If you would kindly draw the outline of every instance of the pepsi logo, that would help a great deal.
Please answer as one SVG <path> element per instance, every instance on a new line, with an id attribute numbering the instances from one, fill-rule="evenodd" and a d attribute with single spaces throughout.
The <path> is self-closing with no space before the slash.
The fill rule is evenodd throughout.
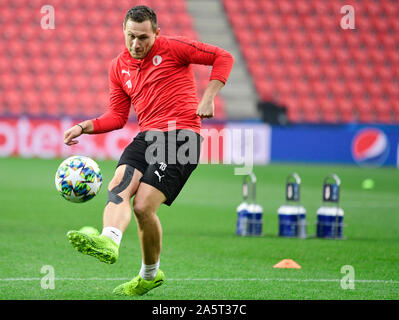
<path id="1" fill-rule="evenodd" d="M 354 137 L 352 141 L 352 156 L 356 163 L 362 166 L 377 167 L 383 165 L 387 158 L 389 153 L 389 143 L 387 137 L 384 132 L 378 129 L 374 128 L 367 128 L 358 132 Z"/>

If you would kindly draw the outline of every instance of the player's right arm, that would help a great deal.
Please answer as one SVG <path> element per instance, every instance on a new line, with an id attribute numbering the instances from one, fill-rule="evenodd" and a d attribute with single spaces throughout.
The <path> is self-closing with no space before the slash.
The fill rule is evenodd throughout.
<path id="1" fill-rule="evenodd" d="M 64 132 L 64 143 L 67 145 L 71 146 L 78 143 L 78 140 L 75 139 L 81 135 L 81 134 L 85 133 L 89 134 L 93 132 L 93 124 L 92 120 L 88 120 L 83 122 L 82 122 L 70 128 Z"/>
<path id="2" fill-rule="evenodd" d="M 64 143 L 70 146 L 78 143 L 77 137 L 83 134 L 95 134 L 108 132 L 122 128 L 127 122 L 130 110 L 131 102 L 130 98 L 123 89 L 117 73 L 117 59 L 114 59 L 111 63 L 109 70 L 109 107 L 107 112 L 106 112 L 98 118 L 84 121 L 75 125 L 64 132 Z"/>

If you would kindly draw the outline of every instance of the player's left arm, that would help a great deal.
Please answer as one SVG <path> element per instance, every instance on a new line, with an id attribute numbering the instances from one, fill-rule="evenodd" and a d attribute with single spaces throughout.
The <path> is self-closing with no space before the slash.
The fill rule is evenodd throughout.
<path id="1" fill-rule="evenodd" d="M 199 103 L 196 113 L 196 114 L 202 118 L 212 118 L 214 115 L 214 98 L 224 85 L 225 83 L 219 80 L 210 80 Z"/>
<path id="2" fill-rule="evenodd" d="M 227 51 L 219 47 L 194 40 L 183 37 L 175 37 L 170 39 L 171 50 L 175 57 L 183 64 L 199 64 L 212 66 L 212 69 L 209 82 L 199 103 L 196 114 L 203 118 L 211 118 L 214 114 L 214 99 L 217 94 L 225 84 L 230 74 L 234 61 L 233 56 Z"/>

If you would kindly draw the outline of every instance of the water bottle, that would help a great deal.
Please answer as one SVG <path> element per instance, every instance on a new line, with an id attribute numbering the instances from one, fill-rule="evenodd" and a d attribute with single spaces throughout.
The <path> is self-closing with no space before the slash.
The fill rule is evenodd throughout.
<path id="1" fill-rule="evenodd" d="M 340 189 L 341 182 L 339 178 L 336 174 L 331 174 L 324 179 L 323 184 L 322 206 L 317 210 L 317 227 L 316 236 L 320 238 L 335 239 L 343 239 L 343 221 L 344 213 L 343 209 L 339 207 Z"/>
<path id="2" fill-rule="evenodd" d="M 251 172 L 252 173 L 244 177 L 243 184 L 243 200 L 237 208 L 237 223 L 236 234 L 242 236 L 262 236 L 263 219 L 262 221 L 263 209 L 260 205 L 256 203 L 256 178 L 255 173 Z M 249 185 L 251 188 L 251 196 L 249 200 Z M 248 176 L 250 179 L 250 184 L 248 184 Z"/>
<path id="3" fill-rule="evenodd" d="M 300 205 L 300 189 L 301 179 L 297 173 L 293 173 L 287 177 L 286 182 L 286 203 L 278 209 L 279 225 L 279 236 L 284 237 L 293 237 L 306 238 L 306 211 L 304 207 Z"/>

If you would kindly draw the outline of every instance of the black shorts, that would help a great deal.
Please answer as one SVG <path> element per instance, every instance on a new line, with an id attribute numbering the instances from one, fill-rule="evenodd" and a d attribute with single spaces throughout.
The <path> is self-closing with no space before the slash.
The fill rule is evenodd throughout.
<path id="1" fill-rule="evenodd" d="M 122 154 L 117 166 L 127 164 L 140 171 L 143 175 L 140 181 L 148 184 L 158 189 L 165 195 L 166 199 L 165 204 L 170 206 L 182 189 L 191 174 L 198 164 L 200 155 L 201 145 L 203 138 L 192 130 L 181 129 L 167 132 L 153 131 L 140 132 L 126 148 Z"/>

